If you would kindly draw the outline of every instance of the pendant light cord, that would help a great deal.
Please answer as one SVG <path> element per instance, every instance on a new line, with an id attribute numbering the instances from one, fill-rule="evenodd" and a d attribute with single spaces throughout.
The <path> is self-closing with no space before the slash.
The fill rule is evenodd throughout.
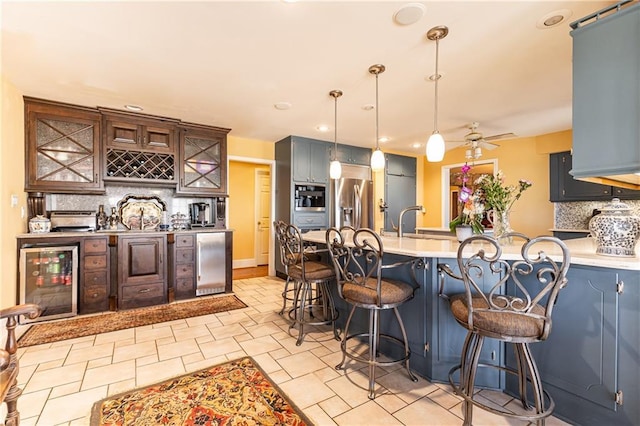
<path id="1" fill-rule="evenodd" d="M 334 147 L 333 160 L 335 161 L 337 158 L 337 96 L 335 96 L 334 99 Z"/>
<path id="2" fill-rule="evenodd" d="M 379 112 L 378 91 L 378 79 L 379 73 L 380 72 L 376 73 L 376 123 L 376 150 L 379 150 Z"/>
<path id="3" fill-rule="evenodd" d="M 435 95 L 434 118 L 434 133 L 438 131 L 437 123 L 438 113 L 438 82 L 440 77 L 439 72 L 439 40 L 439 36 L 436 40 L 436 51 L 435 70 L 435 74 L 434 78 L 435 82 Z"/>

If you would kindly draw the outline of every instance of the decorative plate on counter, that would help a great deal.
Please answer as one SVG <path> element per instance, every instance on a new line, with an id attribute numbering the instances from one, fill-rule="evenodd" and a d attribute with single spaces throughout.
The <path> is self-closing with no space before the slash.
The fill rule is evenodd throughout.
<path id="1" fill-rule="evenodd" d="M 158 197 L 154 195 L 150 196 L 145 196 L 129 194 L 118 202 L 119 214 L 121 223 L 129 230 L 156 230 L 161 221 L 163 210 L 166 210 L 166 204 Z"/>

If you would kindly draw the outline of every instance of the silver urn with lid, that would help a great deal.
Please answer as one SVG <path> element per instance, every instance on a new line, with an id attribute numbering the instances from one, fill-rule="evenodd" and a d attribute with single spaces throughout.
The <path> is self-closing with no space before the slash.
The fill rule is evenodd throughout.
<path id="1" fill-rule="evenodd" d="M 633 215 L 632 210 L 628 205 L 622 202 L 618 198 L 614 198 L 611 203 L 601 208 L 602 213 L 595 216 L 589 221 L 589 229 L 592 236 L 596 239 L 597 245 L 596 253 L 601 255 L 625 257 L 635 257 L 635 248 L 640 232 L 640 217 Z"/>

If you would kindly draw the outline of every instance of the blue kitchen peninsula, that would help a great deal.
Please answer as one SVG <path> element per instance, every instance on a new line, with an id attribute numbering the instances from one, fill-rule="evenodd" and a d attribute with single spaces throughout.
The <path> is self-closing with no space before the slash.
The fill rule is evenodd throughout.
<path id="1" fill-rule="evenodd" d="M 556 401 L 554 416 L 580 425 L 640 425 L 640 342 L 640 255 L 630 258 L 595 255 L 595 241 L 589 237 L 565 241 L 572 255 L 567 287 L 561 291 L 553 315 L 553 327 L 548 341 L 531 345 L 546 389 Z M 447 264 L 457 273 L 457 251 L 459 244 L 455 239 L 446 237 L 418 238 L 414 236 L 402 238 L 383 236 L 386 264 L 418 258 L 423 261 L 425 267 L 416 271 L 418 286 L 414 299 L 399 308 L 406 326 L 412 352 L 411 369 L 433 382 L 448 382 L 448 373 L 451 367 L 458 364 L 465 333 L 451 315 L 447 301 L 437 295 L 442 285 L 446 295 L 463 291 L 463 284 L 439 271 L 438 264 Z M 495 369 L 480 369 L 476 382 L 478 386 L 500 389 L 513 395 L 518 393 L 517 380 Z M 488 339 L 483 348 L 482 357 L 484 362 L 513 366 L 515 361 L 512 351 L 507 345 Z M 304 240 L 325 244 L 325 231 L 313 231 L 303 235 Z M 511 260 L 518 258 L 519 247 L 504 246 L 504 259 Z M 410 268 L 406 267 L 389 276 L 411 282 Z M 336 294 L 336 303 L 342 322 L 346 316 L 346 307 Z M 388 324 L 394 324 L 381 316 L 381 327 L 392 334 L 396 332 Z M 366 324 L 363 314 L 358 323 Z M 550 249 L 546 252 L 553 257 L 554 251 Z"/>

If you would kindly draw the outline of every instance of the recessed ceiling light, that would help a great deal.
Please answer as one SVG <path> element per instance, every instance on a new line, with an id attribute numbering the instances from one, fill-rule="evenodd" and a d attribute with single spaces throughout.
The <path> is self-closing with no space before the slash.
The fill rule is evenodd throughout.
<path id="1" fill-rule="evenodd" d="M 561 23 L 566 21 L 572 14 L 571 10 L 566 9 L 562 9 L 547 13 L 536 22 L 536 27 L 540 29 L 547 29 L 559 26 Z"/>
<path id="2" fill-rule="evenodd" d="M 366 104 L 362 106 L 362 108 L 363 110 L 368 111 L 375 109 L 375 105 L 371 104 Z"/>
<path id="3" fill-rule="evenodd" d="M 423 4 L 419 3 L 408 3 L 397 10 L 394 15 L 393 18 L 396 23 L 400 25 L 410 25 L 415 23 L 421 19 L 424 15 L 426 8 Z"/>
<path id="4" fill-rule="evenodd" d="M 135 111 L 140 112 L 138 111 L 143 111 L 143 108 L 139 106 L 130 104 L 126 104 L 125 106 L 124 104 L 124 108 L 131 111 Z"/>
<path id="5" fill-rule="evenodd" d="M 423 145 L 421 143 L 417 142 L 415 144 L 414 142 L 411 146 L 414 148 L 419 148 Z"/>
<path id="6" fill-rule="evenodd" d="M 379 142 L 381 143 L 385 143 L 391 140 L 389 139 L 391 138 L 384 136 L 383 136 L 379 138 Z"/>
<path id="7" fill-rule="evenodd" d="M 329 130 L 329 126 L 324 124 L 322 124 L 317 126 L 316 125 L 316 130 L 320 131 L 321 132 L 327 132 Z"/>
<path id="8" fill-rule="evenodd" d="M 291 108 L 292 106 L 292 104 L 288 102 L 279 102 L 275 104 L 274 103 L 274 107 L 279 110 L 287 110 Z"/>

